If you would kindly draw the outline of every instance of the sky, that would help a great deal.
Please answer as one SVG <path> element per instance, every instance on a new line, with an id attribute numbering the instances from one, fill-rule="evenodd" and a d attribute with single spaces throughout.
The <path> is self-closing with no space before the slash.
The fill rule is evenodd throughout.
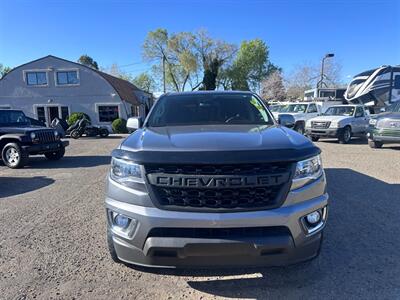
<path id="1" fill-rule="evenodd" d="M 215 38 L 238 44 L 244 40 L 260 38 L 269 46 L 271 62 L 283 68 L 285 73 L 289 74 L 301 63 L 319 64 L 325 53 L 335 53 L 335 58 L 342 66 L 342 81 L 347 82 L 357 73 L 383 65 L 400 65 L 400 0 L 267 0 L 198 0 L 144 1 L 122 0 L 0 0 L 0 61 L 3 65 L 13 67 L 50 54 L 75 61 L 83 54 L 87 54 L 94 58 L 100 65 L 107 68 L 115 63 L 121 66 L 122 70 L 133 75 L 149 70 L 150 66 L 142 60 L 142 44 L 148 32 L 160 28 L 165 28 L 170 32 L 206 30 Z"/>

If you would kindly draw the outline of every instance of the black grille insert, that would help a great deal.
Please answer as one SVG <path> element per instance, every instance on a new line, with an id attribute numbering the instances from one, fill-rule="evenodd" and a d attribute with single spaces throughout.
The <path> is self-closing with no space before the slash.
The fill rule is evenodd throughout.
<path id="1" fill-rule="evenodd" d="M 188 210 L 197 211 L 201 210 L 216 211 L 236 211 L 269 209 L 279 206 L 282 199 L 282 193 L 288 185 L 288 180 L 292 167 L 292 163 L 271 163 L 267 164 L 208 165 L 145 165 L 146 174 L 155 174 L 151 176 L 162 176 L 170 174 L 175 175 L 189 175 L 192 177 L 205 175 L 209 175 L 206 180 L 210 180 L 213 175 L 225 175 L 233 177 L 244 178 L 239 176 L 268 176 L 281 174 L 286 179 L 277 184 L 267 183 L 255 186 L 241 186 L 209 187 L 203 186 L 202 188 L 187 186 L 163 186 L 150 184 L 153 194 L 153 199 L 156 203 L 163 208 L 173 210 Z"/>
<path id="2" fill-rule="evenodd" d="M 53 130 L 41 130 L 35 132 L 37 138 L 40 144 L 43 144 L 55 142 L 56 140 Z"/>
<path id="3" fill-rule="evenodd" d="M 311 123 L 311 127 L 317 129 L 328 129 L 330 126 L 331 122 L 329 121 L 312 121 Z"/>

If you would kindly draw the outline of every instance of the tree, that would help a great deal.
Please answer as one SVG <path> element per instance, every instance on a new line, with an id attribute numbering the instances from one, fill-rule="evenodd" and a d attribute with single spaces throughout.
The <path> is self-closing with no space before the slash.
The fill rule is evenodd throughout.
<path id="1" fill-rule="evenodd" d="M 117 63 L 113 63 L 109 69 L 105 69 L 101 70 L 103 71 L 110 74 L 111 75 L 119 78 L 124 80 L 132 82 L 133 80 L 133 79 L 132 75 L 128 73 L 121 70 Z"/>
<path id="2" fill-rule="evenodd" d="M 283 82 L 283 79 L 282 74 L 280 70 L 275 70 L 264 79 L 261 83 L 261 95 L 264 100 L 273 100 L 284 101 L 286 98 L 286 94 Z"/>
<path id="3" fill-rule="evenodd" d="M 235 45 L 219 40 L 215 40 L 210 37 L 207 32 L 203 30 L 199 30 L 196 34 L 194 38 L 194 47 L 197 53 L 202 65 L 203 71 L 203 78 L 199 86 L 201 85 L 200 89 L 205 90 L 215 90 L 217 86 L 217 81 L 219 73 L 222 69 L 223 65 L 229 62 L 237 51 L 237 47 Z"/>
<path id="4" fill-rule="evenodd" d="M 99 70 L 99 68 L 97 62 L 91 57 L 85 54 L 85 55 L 80 56 L 80 57 L 77 62 L 86 66 L 90 67 L 94 69 Z"/>
<path id="5" fill-rule="evenodd" d="M 139 88 L 147 92 L 151 92 L 155 90 L 156 86 L 155 80 L 147 73 L 142 73 L 140 74 L 134 78 L 133 77 L 132 83 L 138 87 Z"/>
<path id="6" fill-rule="evenodd" d="M 4 66 L 4 65 L 0 63 L 0 79 L 2 78 L 13 69 L 9 68 L 11 67 Z"/>
<path id="7" fill-rule="evenodd" d="M 231 81 L 231 88 L 235 90 L 252 90 L 259 91 L 261 82 L 268 74 L 271 65 L 268 60 L 269 52 L 267 45 L 262 41 L 258 39 L 256 39 L 249 41 L 243 41 L 236 57 L 231 67 L 225 72 Z"/>
<path id="8" fill-rule="evenodd" d="M 286 84 L 287 94 L 290 99 L 303 99 L 305 91 L 316 87 L 318 82 L 320 78 L 320 65 L 318 64 L 304 63 L 296 66 L 294 70 L 286 79 Z M 341 64 L 333 59 L 330 59 L 325 62 L 324 73 L 324 81 L 327 85 L 327 87 L 339 87 L 343 85 L 341 78 Z"/>

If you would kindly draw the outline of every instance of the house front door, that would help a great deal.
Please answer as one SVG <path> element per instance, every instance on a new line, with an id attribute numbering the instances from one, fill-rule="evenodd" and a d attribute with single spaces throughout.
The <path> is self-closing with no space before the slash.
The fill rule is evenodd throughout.
<path id="1" fill-rule="evenodd" d="M 57 106 L 49 106 L 48 108 L 47 106 L 48 112 L 48 124 L 50 124 L 55 118 L 59 118 L 59 107 Z"/>

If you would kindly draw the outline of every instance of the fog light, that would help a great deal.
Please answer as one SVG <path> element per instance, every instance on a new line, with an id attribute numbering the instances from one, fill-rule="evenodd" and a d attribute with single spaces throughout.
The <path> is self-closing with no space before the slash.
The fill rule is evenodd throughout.
<path id="1" fill-rule="evenodd" d="M 126 229 L 129 225 L 130 220 L 129 218 L 125 216 L 120 214 L 116 214 L 114 217 L 113 221 L 115 225 L 123 229 Z"/>
<path id="2" fill-rule="evenodd" d="M 309 224 L 314 225 L 318 223 L 319 221 L 320 223 L 321 217 L 321 213 L 320 215 L 319 211 L 316 211 L 311 213 L 306 216 L 306 219 Z"/>

